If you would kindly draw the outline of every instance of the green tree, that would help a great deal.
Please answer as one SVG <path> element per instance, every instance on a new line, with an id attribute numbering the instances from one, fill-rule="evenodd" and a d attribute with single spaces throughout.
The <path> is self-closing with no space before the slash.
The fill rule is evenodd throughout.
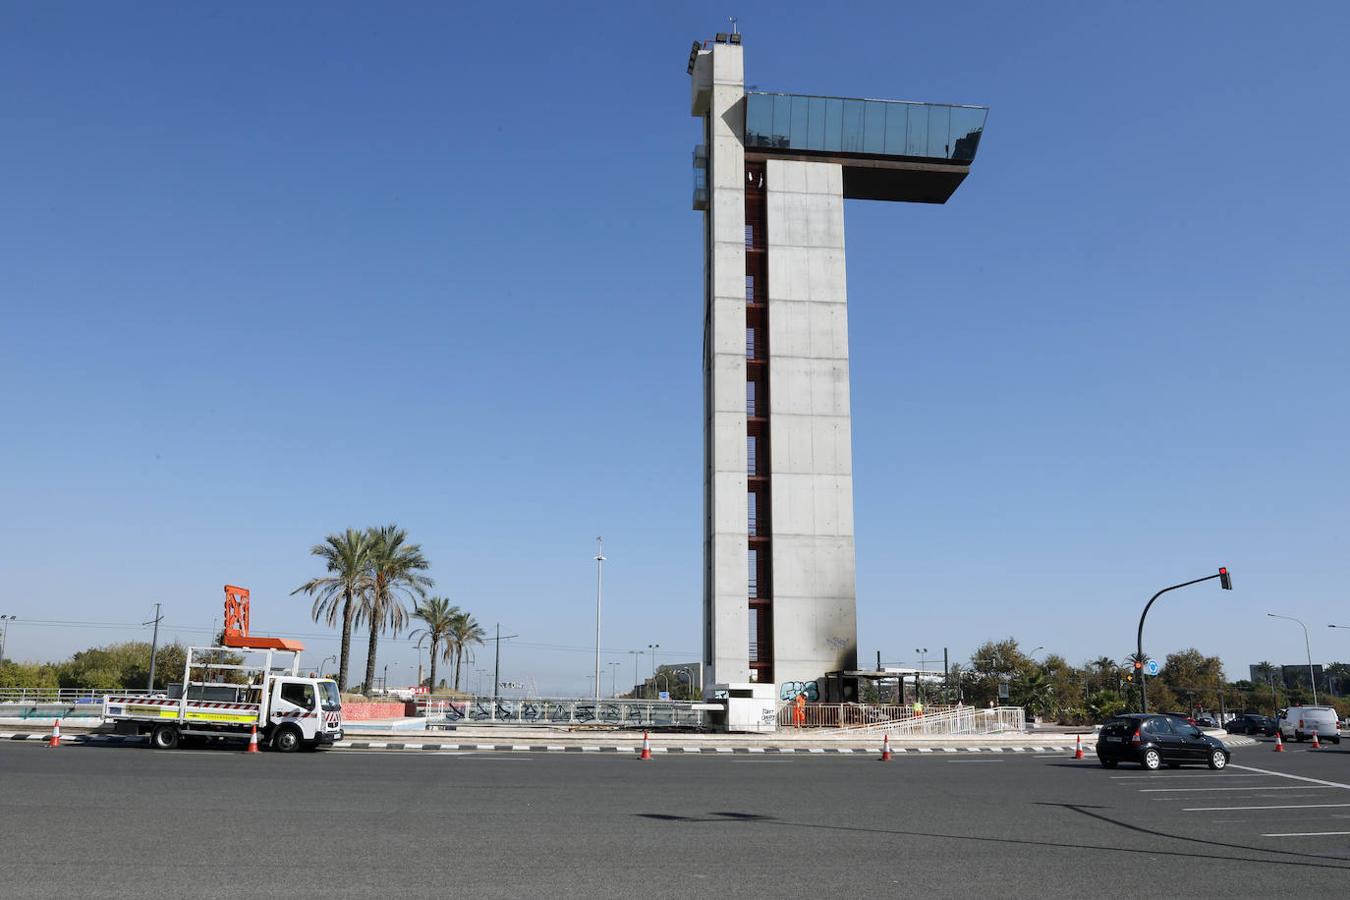
<path id="1" fill-rule="evenodd" d="M 60 686 L 57 668 L 51 664 L 21 663 L 9 659 L 0 662 L 0 684 L 7 688 L 56 688 Z"/>
<path id="2" fill-rule="evenodd" d="M 391 524 L 371 530 L 370 582 L 363 596 L 362 619 L 370 625 L 364 689 L 369 694 L 374 683 L 379 634 L 387 628 L 394 636 L 407 624 L 408 616 L 405 600 L 416 602 L 426 597 L 426 592 L 435 582 L 424 572 L 430 567 L 419 544 L 408 543 L 406 530 Z"/>
<path id="3" fill-rule="evenodd" d="M 1027 673 L 1035 670 L 1035 663 L 1020 651 L 1017 641 L 1011 637 L 1000 641 L 987 641 L 977 648 L 970 661 L 970 673 L 966 680 L 966 695 L 974 705 L 981 706 L 998 699 L 998 689 L 1000 682 L 1014 684 Z"/>
<path id="4" fill-rule="evenodd" d="M 448 598 L 434 596 L 414 608 L 413 616 L 425 623 L 425 627 L 411 632 L 409 638 L 430 639 L 430 665 L 429 682 L 430 690 L 434 692 L 437 684 L 436 676 L 438 657 L 442 657 L 449 663 L 455 650 L 451 639 L 455 623 L 461 614 L 460 608 L 451 605 Z"/>
<path id="5" fill-rule="evenodd" d="M 1223 683 L 1222 661 L 1217 657 L 1207 657 L 1194 648 L 1185 650 L 1168 655 L 1159 676 L 1150 687 L 1160 683 L 1187 704 L 1187 712 L 1199 709 L 1214 710 L 1218 708 L 1219 691 Z"/>
<path id="6" fill-rule="evenodd" d="M 312 616 L 315 623 L 323 619 L 331 628 L 340 618 L 342 627 L 338 682 L 339 690 L 347 690 L 352 629 L 361 609 L 362 598 L 370 587 L 370 567 L 373 542 L 371 532 L 349 528 L 340 534 L 329 534 L 323 543 L 312 546 L 310 553 L 324 560 L 328 574 L 309 580 L 293 591 L 292 595 L 303 592 L 314 598 Z"/>
<path id="7" fill-rule="evenodd" d="M 462 662 L 462 657 L 465 649 L 470 646 L 482 643 L 486 636 L 484 629 L 478 624 L 472 615 L 466 612 L 461 612 L 455 619 L 451 628 L 450 641 L 455 653 L 454 670 L 454 689 L 457 693 L 460 689 Z"/>

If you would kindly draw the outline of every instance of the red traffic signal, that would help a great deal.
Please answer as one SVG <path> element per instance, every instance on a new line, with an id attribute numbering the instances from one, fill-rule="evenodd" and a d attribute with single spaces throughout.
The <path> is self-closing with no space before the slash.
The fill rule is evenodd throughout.
<path id="1" fill-rule="evenodd" d="M 1227 590 L 1232 590 L 1231 576 L 1226 567 L 1220 567 L 1218 573 L 1220 580 L 1221 588 Z"/>
<path id="2" fill-rule="evenodd" d="M 1142 669 L 1144 665 L 1143 661 L 1136 659 L 1133 664 L 1135 669 L 1138 670 Z"/>

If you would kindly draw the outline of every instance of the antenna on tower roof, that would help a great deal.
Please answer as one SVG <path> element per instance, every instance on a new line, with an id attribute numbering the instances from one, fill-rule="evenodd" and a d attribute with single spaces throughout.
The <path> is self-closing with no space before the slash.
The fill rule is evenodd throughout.
<path id="1" fill-rule="evenodd" d="M 731 34 L 738 34 L 738 21 L 736 16 L 729 17 L 731 25 Z"/>

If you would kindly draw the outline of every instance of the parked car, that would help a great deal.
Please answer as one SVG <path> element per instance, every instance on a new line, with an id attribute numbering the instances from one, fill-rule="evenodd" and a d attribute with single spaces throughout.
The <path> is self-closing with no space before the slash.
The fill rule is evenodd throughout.
<path id="1" fill-rule="evenodd" d="M 1217 722 L 1211 718 L 1202 716 L 1200 717 L 1196 717 L 1193 721 L 1196 726 L 1205 729 L 1211 729 L 1219 727 Z"/>
<path id="2" fill-rule="evenodd" d="M 1096 751 L 1102 767 L 1113 768 L 1123 761 L 1137 763 L 1147 770 L 1156 770 L 1163 766 L 1174 767 L 1184 764 L 1206 764 L 1212 769 L 1222 769 L 1228 764 L 1230 753 L 1221 740 L 1204 734 L 1199 728 L 1174 715 L 1133 713 L 1114 717 L 1103 725 L 1096 743 Z"/>
<path id="3" fill-rule="evenodd" d="M 1281 711 L 1278 723 L 1279 730 L 1284 740 L 1292 739 L 1300 742 L 1310 738 L 1315 731 L 1320 739 L 1324 738 L 1336 744 L 1340 744 L 1339 723 L 1335 709 L 1327 706 L 1297 706 Z"/>
<path id="4" fill-rule="evenodd" d="M 1234 718 L 1226 724 L 1225 729 L 1230 733 L 1250 735 L 1258 734 L 1266 736 L 1273 736 L 1278 728 L 1277 722 L 1274 718 L 1256 714 L 1244 714 Z"/>

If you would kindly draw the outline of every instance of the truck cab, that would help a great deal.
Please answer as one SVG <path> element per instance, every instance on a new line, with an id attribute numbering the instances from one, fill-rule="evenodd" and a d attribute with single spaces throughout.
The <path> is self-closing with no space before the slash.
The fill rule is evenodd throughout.
<path id="1" fill-rule="evenodd" d="M 335 682 L 331 680 L 285 676 L 272 676 L 270 680 L 270 688 L 267 705 L 267 732 L 273 748 L 286 753 L 303 747 L 314 747 L 331 744 L 342 739 L 341 699 Z"/>

